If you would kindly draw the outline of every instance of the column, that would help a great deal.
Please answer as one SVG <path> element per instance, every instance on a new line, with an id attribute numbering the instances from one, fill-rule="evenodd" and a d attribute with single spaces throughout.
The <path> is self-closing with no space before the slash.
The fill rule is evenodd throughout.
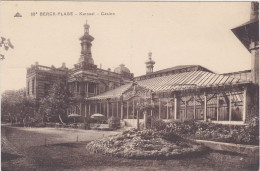
<path id="1" fill-rule="evenodd" d="M 174 95 L 174 117 L 175 121 L 177 118 L 177 108 L 178 110 L 177 101 L 177 97 L 178 96 Z"/>
<path id="2" fill-rule="evenodd" d="M 80 95 L 81 91 L 81 84 L 80 83 L 82 82 L 78 82 L 79 86 L 78 84 L 79 88 L 79 92 L 78 92 Z"/>
<path id="3" fill-rule="evenodd" d="M 139 131 L 139 110 L 137 108 L 137 128 Z"/>
<path id="4" fill-rule="evenodd" d="M 135 109 L 134 98 L 133 101 L 133 119 L 135 116 Z"/>
<path id="5" fill-rule="evenodd" d="M 243 97 L 244 95 L 243 104 L 243 113 L 242 120 L 243 118 L 243 123 L 245 123 L 246 118 L 247 104 L 247 87 L 244 88 Z"/>
<path id="6" fill-rule="evenodd" d="M 206 117 L 207 111 L 207 95 L 205 91 L 204 93 L 204 121 L 208 120 L 207 119 Z"/>
<path id="7" fill-rule="evenodd" d="M 97 84 L 95 84 L 95 94 L 97 95 L 98 94 L 97 91 Z"/>
<path id="8" fill-rule="evenodd" d="M 103 105 L 103 113 L 105 116 L 106 112 L 106 104 L 105 103 L 101 104 Z"/>
<path id="9" fill-rule="evenodd" d="M 88 90 L 88 81 L 86 84 L 86 90 L 87 88 L 86 92 L 86 96 L 89 97 Z"/>
<path id="10" fill-rule="evenodd" d="M 112 112 L 111 116 L 114 116 L 114 102 L 111 102 Z"/>
<path id="11" fill-rule="evenodd" d="M 193 99 L 194 111 L 194 116 L 193 116 L 195 121 L 196 117 L 196 98 L 195 94 L 193 98 L 195 99 Z"/>
<path id="12" fill-rule="evenodd" d="M 251 75 L 252 81 L 254 84 L 258 84 L 259 82 L 259 46 L 257 42 L 251 41 L 249 48 L 249 49 L 251 53 Z"/>
<path id="13" fill-rule="evenodd" d="M 123 119 L 123 101 L 121 101 L 121 119 Z"/>
<path id="14" fill-rule="evenodd" d="M 231 121 L 232 113 L 232 101 L 231 98 L 232 100 L 232 95 L 230 91 L 229 94 L 229 121 Z"/>
<path id="15" fill-rule="evenodd" d="M 168 108 L 169 103 L 168 96 L 167 98 L 167 106 L 166 104 L 167 108 L 167 121 L 169 118 L 169 106 Z"/>
<path id="16" fill-rule="evenodd" d="M 160 118 L 161 115 L 161 103 L 159 98 L 159 120 L 161 117 Z"/>
<path id="17" fill-rule="evenodd" d="M 116 103 L 117 109 L 117 117 L 119 117 L 118 114 L 119 116 L 118 104 L 118 99 Z"/>
<path id="18" fill-rule="evenodd" d="M 153 109 L 151 107 L 151 113 L 150 114 L 152 118 L 153 115 Z M 152 98 L 151 100 L 151 104 L 153 104 Z"/>
<path id="19" fill-rule="evenodd" d="M 80 103 L 79 115 L 82 115 L 82 111 L 81 113 L 82 107 L 82 103 Z"/>
<path id="20" fill-rule="evenodd" d="M 187 119 L 187 96 L 185 96 L 185 104 L 184 117 L 183 118 L 184 120 Z"/>
<path id="21" fill-rule="evenodd" d="M 107 118 L 109 118 L 109 102 L 107 100 Z"/>
<path id="22" fill-rule="evenodd" d="M 91 104 L 89 102 L 89 116 L 91 116 Z"/>
<path id="23" fill-rule="evenodd" d="M 217 122 L 219 119 L 219 94 L 217 94 Z"/>
<path id="24" fill-rule="evenodd" d="M 95 113 L 97 113 L 97 101 L 95 104 Z"/>
<path id="25" fill-rule="evenodd" d="M 147 111 L 144 111 L 144 129 L 148 128 L 147 127 Z"/>
<path id="26" fill-rule="evenodd" d="M 127 100 L 127 119 L 129 119 L 129 102 Z"/>
<path id="27" fill-rule="evenodd" d="M 85 103 L 85 117 L 87 117 L 87 103 Z"/>

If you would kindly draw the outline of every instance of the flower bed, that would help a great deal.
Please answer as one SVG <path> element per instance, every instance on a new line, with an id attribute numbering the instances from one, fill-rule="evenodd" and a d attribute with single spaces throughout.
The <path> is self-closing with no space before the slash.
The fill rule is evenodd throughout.
<path id="1" fill-rule="evenodd" d="M 189 138 L 205 140 L 232 143 L 240 144 L 257 145 L 259 144 L 259 129 L 258 118 L 254 118 L 249 124 L 250 125 L 228 125 L 216 124 L 208 122 L 208 123 L 196 121 L 195 121 L 174 122 L 167 124 L 165 131 L 168 132 L 172 132 L 180 136 Z"/>
<path id="2" fill-rule="evenodd" d="M 204 147 L 196 143 L 182 139 L 181 137 L 174 135 L 176 134 L 171 134 L 171 139 L 168 138 L 167 133 L 160 131 L 147 130 L 139 131 L 134 129 L 132 130 L 126 131 L 119 135 L 114 136 L 101 139 L 90 142 L 86 147 L 91 152 L 104 154 L 119 157 L 138 159 L 148 159 L 146 158 L 155 159 L 161 159 L 178 157 L 179 156 L 197 154 L 204 151 L 205 149 Z"/>

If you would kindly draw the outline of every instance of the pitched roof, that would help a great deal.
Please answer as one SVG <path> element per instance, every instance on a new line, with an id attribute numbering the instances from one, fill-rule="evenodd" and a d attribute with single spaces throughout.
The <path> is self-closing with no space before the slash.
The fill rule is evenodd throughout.
<path id="1" fill-rule="evenodd" d="M 163 74 L 173 74 L 185 72 L 198 71 L 203 71 L 210 72 L 214 73 L 208 69 L 203 67 L 199 65 L 179 65 L 177 66 L 176 66 L 164 69 L 150 73 L 147 73 L 147 74 L 136 77 L 135 76 L 135 80 L 141 80 L 148 79 L 152 77 L 157 77 L 162 75 Z"/>
<path id="2" fill-rule="evenodd" d="M 152 78 L 144 80 L 137 81 L 137 84 L 141 86 L 149 89 L 153 91 L 154 92 L 161 92 L 172 91 L 185 90 L 197 88 L 201 88 L 217 86 L 232 85 L 242 83 L 248 83 L 248 81 L 235 78 L 228 76 L 213 73 L 204 71 L 191 71 L 193 72 L 189 72 L 177 73 L 175 74 Z M 96 96 L 88 98 L 90 100 L 98 100 L 110 98 L 115 98 L 119 97 L 128 89 L 132 86 L 132 83 L 128 83 L 128 84 L 121 86 L 117 88 Z"/>

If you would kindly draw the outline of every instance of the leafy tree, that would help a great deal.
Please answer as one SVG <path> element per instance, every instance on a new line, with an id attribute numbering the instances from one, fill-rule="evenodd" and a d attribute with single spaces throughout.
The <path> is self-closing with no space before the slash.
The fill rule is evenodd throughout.
<path id="1" fill-rule="evenodd" d="M 52 86 L 49 91 L 49 95 L 42 99 L 41 99 L 40 103 L 40 107 L 39 112 L 44 115 L 43 116 L 45 121 L 50 121 L 55 122 L 60 121 L 62 122 L 67 119 L 67 108 L 69 104 L 70 101 L 69 96 L 69 92 L 64 82 L 60 80 L 57 80 Z"/>
<path id="2" fill-rule="evenodd" d="M 7 51 L 8 51 L 9 48 L 12 48 L 13 50 L 14 47 L 11 42 L 10 39 L 7 39 L 3 37 L 1 37 L 0 46 L 0 47 L 4 47 L 4 50 Z M 6 59 L 4 58 L 6 57 L 2 54 L 0 54 L 0 60 Z"/>
<path id="3" fill-rule="evenodd" d="M 8 90 L 3 93 L 2 92 L 1 103 L 1 114 L 2 120 L 13 122 L 21 122 L 25 119 L 29 119 L 34 117 L 35 113 L 35 108 L 36 102 L 35 104 L 35 99 L 28 97 L 26 97 L 25 93 L 25 89 L 21 89 L 19 90 Z"/>

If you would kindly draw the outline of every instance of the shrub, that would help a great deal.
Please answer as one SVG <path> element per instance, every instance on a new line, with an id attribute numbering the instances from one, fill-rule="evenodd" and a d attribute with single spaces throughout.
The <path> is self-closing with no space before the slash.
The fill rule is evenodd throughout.
<path id="1" fill-rule="evenodd" d="M 173 132 L 162 132 L 162 134 L 163 138 L 167 140 L 175 143 L 180 141 L 183 140 L 181 137 Z"/>
<path id="2" fill-rule="evenodd" d="M 163 121 L 161 120 L 153 120 L 152 123 L 152 129 L 159 130 L 157 131 L 164 130 L 165 129 L 167 124 Z"/>
<path id="3" fill-rule="evenodd" d="M 254 118 L 248 123 L 250 124 L 246 126 L 242 125 L 225 125 L 206 122 L 193 121 L 189 121 L 179 122 L 175 121 L 171 123 L 167 124 L 165 131 L 166 132 L 174 134 L 184 137 L 190 138 L 201 139 L 216 141 L 232 143 L 245 144 L 258 145 L 259 141 L 259 125 L 258 118 Z"/>
<path id="4" fill-rule="evenodd" d="M 113 116 L 108 119 L 109 128 L 113 129 L 117 129 L 120 128 L 120 118 L 118 118 Z"/>

